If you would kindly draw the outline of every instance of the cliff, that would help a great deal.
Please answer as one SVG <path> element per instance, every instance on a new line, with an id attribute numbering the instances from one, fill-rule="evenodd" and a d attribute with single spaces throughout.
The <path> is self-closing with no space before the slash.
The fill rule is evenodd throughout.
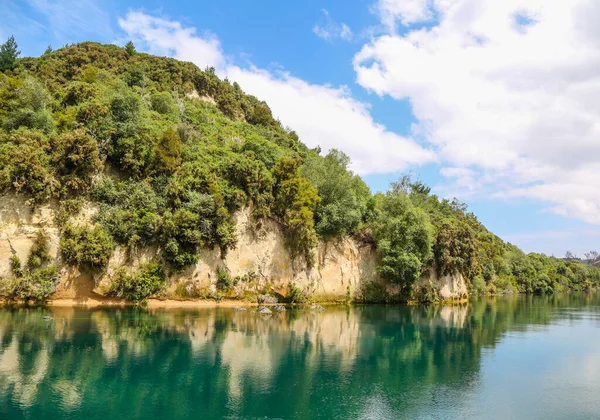
<path id="1" fill-rule="evenodd" d="M 340 301 L 359 298 L 370 285 L 377 285 L 390 292 L 394 293 L 394 287 L 382 283 L 377 274 L 377 255 L 371 245 L 361 243 L 350 237 L 335 241 L 320 242 L 315 251 L 315 263 L 308 266 L 303 258 L 293 258 L 285 244 L 285 238 L 279 226 L 274 221 L 267 221 L 257 232 L 248 208 L 243 208 L 236 215 L 237 246 L 223 255 L 217 247 L 200 251 L 199 261 L 184 272 L 170 275 L 162 296 L 179 298 L 186 297 L 194 298 L 211 296 L 216 290 L 219 270 L 226 270 L 233 281 L 232 290 L 223 297 L 248 297 L 267 291 L 285 295 L 291 283 L 314 301 Z M 22 196 L 14 195 L 0 196 L 0 279 L 11 277 L 9 259 L 13 254 L 25 261 L 38 231 L 43 229 L 50 239 L 50 254 L 60 269 L 57 289 L 52 298 L 85 298 L 93 292 L 101 295 L 106 292 L 115 273 L 121 266 L 134 269 L 148 260 L 160 257 L 156 248 L 142 248 L 132 256 L 118 246 L 110 258 L 107 270 L 100 274 L 86 273 L 62 264 L 59 251 L 59 230 L 55 221 L 58 206 L 52 203 L 34 208 L 28 205 Z M 435 292 L 441 299 L 457 299 L 467 296 L 467 285 L 462 275 L 438 277 L 433 269 L 415 284 L 416 289 L 427 288 Z M 74 224 L 89 224 L 98 210 L 91 204 L 87 204 L 78 215 L 69 220 Z"/>

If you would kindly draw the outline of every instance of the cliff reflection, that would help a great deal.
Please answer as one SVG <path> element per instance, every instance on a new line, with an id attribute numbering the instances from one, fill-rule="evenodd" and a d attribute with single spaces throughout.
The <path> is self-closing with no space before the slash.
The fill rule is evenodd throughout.
<path id="1" fill-rule="evenodd" d="M 300 308 L 266 318 L 252 311 L 240 312 L 228 309 L 202 310 L 158 310 L 151 312 L 137 309 L 86 310 L 61 308 L 39 309 L 15 308 L 0 311 L 0 403 L 9 418 L 18 418 L 24 411 L 34 418 L 88 417 L 93 418 L 189 417 L 220 418 L 224 416 L 356 418 L 377 413 L 417 413 L 421 406 L 431 402 L 421 397 L 431 384 L 444 385 L 453 393 L 465 393 L 477 383 L 482 352 L 498 343 L 506 333 L 544 327 L 555 321 L 557 316 L 576 319 L 582 314 L 569 308 L 598 302 L 594 295 L 540 298 L 520 297 L 484 300 L 460 306 L 436 307 L 332 307 L 321 313 Z M 310 412 L 318 405 L 319 413 Z"/>

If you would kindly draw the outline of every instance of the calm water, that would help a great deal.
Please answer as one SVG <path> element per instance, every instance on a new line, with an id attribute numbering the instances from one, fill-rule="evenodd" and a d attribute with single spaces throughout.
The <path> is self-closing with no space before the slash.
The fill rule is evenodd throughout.
<path id="1" fill-rule="evenodd" d="M 591 294 L 552 297 L 514 297 L 484 300 L 453 307 L 332 307 L 323 312 L 297 309 L 268 319 L 250 311 L 238 312 L 228 309 L 187 311 L 180 310 L 146 311 L 140 310 L 0 309 L 0 419 L 57 419 L 256 418 L 396 419 L 401 418 L 566 418 L 600 418 L 600 297 Z"/>

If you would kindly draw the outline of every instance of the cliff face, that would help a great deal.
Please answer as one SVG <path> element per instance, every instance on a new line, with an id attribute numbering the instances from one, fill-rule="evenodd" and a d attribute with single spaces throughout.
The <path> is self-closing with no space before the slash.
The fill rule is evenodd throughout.
<path id="1" fill-rule="evenodd" d="M 166 296 L 202 294 L 216 289 L 218 269 L 226 269 L 234 281 L 233 293 L 240 297 L 247 293 L 257 293 L 267 288 L 285 294 L 290 282 L 316 300 L 341 300 L 359 295 L 363 287 L 367 284 L 380 281 L 376 273 L 377 255 L 370 245 L 361 244 L 350 238 L 320 244 L 316 250 L 314 264 L 309 267 L 302 258 L 293 259 L 285 245 L 285 237 L 275 222 L 267 221 L 257 233 L 248 208 L 236 214 L 238 243 L 236 248 L 223 255 L 219 249 L 204 249 L 197 264 L 184 272 L 171 276 L 167 284 Z M 50 205 L 32 209 L 21 196 L 0 196 L 0 279 L 10 276 L 9 258 L 15 254 L 25 261 L 38 229 L 44 229 L 50 237 L 51 253 L 60 269 L 60 283 L 55 297 L 82 297 L 94 291 L 101 293 L 107 290 L 115 270 L 123 266 L 134 268 L 157 255 L 158 249 L 142 249 L 135 256 L 129 256 L 120 248 L 115 249 L 105 274 L 94 275 L 61 265 L 58 249 L 59 241 L 59 230 L 55 224 L 56 206 Z M 423 276 L 415 287 L 429 287 L 444 299 L 462 298 L 468 294 L 464 278 L 460 274 L 438 278 L 432 269 L 429 274 Z M 85 206 L 75 223 L 90 223 L 96 210 L 91 206 Z"/>

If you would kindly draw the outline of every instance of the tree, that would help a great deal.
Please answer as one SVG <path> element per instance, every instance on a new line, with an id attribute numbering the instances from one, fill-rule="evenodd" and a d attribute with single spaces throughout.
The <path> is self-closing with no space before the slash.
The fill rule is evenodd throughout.
<path id="1" fill-rule="evenodd" d="M 169 129 L 164 132 L 155 148 L 158 161 L 158 169 L 172 174 L 180 166 L 182 159 L 183 148 L 181 140 L 177 133 L 170 129 Z"/>
<path id="2" fill-rule="evenodd" d="M 43 55 L 45 55 L 49 54 L 53 52 L 53 47 L 52 49 L 51 45 L 48 45 L 48 46 L 44 52 Z"/>
<path id="3" fill-rule="evenodd" d="M 125 49 L 129 56 L 134 56 L 137 52 L 135 47 L 132 41 L 128 41 L 126 45 L 125 44 Z"/>
<path id="4" fill-rule="evenodd" d="M 18 46 L 12 35 L 5 43 L 0 46 L 0 71 L 11 70 L 14 66 L 16 59 L 20 55 L 20 51 L 18 51 Z"/>
<path id="5" fill-rule="evenodd" d="M 293 254 L 304 255 L 308 262 L 312 262 L 311 251 L 317 244 L 317 238 L 314 226 L 314 211 L 317 204 L 320 200 L 317 190 L 306 178 L 300 176 L 300 160 L 296 158 L 292 159 L 282 158 L 272 171 L 275 181 L 273 194 L 275 199 L 274 206 L 274 212 L 284 224 L 289 244 Z"/>
<path id="6" fill-rule="evenodd" d="M 315 212 L 316 231 L 322 236 L 327 238 L 339 236 L 340 237 L 353 232 L 361 222 L 367 210 L 367 206 L 370 195 L 370 191 L 364 182 L 349 170 L 350 160 L 348 156 L 333 148 L 325 157 L 316 155 L 306 161 L 303 170 L 303 175 L 318 189 L 318 193 L 321 200 L 317 205 Z"/>
<path id="7" fill-rule="evenodd" d="M 590 263 L 594 261 L 598 256 L 599 255 L 597 251 L 592 250 L 587 253 L 584 254 L 586 260 L 589 260 Z"/>

